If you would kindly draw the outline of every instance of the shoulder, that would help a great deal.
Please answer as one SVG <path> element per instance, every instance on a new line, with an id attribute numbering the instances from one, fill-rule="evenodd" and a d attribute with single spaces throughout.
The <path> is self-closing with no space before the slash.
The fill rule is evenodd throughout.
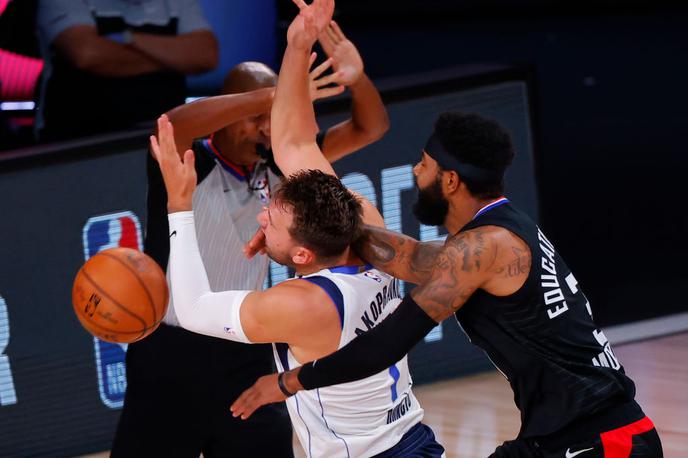
<path id="1" fill-rule="evenodd" d="M 302 313 L 310 313 L 322 309 L 322 304 L 331 300 L 327 292 L 315 282 L 303 279 L 292 279 L 279 284 L 259 293 L 261 302 L 268 302 L 276 306 L 287 307 L 291 310 Z"/>

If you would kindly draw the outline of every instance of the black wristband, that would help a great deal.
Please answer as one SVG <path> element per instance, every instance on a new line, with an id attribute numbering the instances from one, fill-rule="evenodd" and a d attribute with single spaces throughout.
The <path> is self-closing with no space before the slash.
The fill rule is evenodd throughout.
<path id="1" fill-rule="evenodd" d="M 313 363 L 304 364 L 298 374 L 299 383 L 307 390 L 363 379 L 384 370 L 401 359 L 431 330 L 438 325 L 416 303 L 408 293 L 394 312 L 371 330 L 361 335 L 336 352 Z"/>
<path id="2" fill-rule="evenodd" d="M 281 391 L 286 397 L 290 397 L 294 395 L 296 393 L 293 393 L 289 392 L 284 383 L 284 372 L 282 372 L 278 374 L 278 385 Z"/>

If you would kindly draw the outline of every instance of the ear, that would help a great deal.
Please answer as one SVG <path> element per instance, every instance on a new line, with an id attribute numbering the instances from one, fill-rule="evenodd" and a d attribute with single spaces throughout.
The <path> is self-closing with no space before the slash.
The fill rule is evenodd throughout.
<path id="1" fill-rule="evenodd" d="M 305 247 L 301 246 L 296 246 L 293 252 L 292 257 L 292 262 L 296 265 L 307 265 L 313 262 L 316 258 L 315 253 L 311 250 Z"/>
<path id="2" fill-rule="evenodd" d="M 462 182 L 458 174 L 454 170 L 450 170 L 444 172 L 442 180 L 442 184 L 444 189 L 445 194 L 449 195 L 452 194 L 458 190 Z"/>

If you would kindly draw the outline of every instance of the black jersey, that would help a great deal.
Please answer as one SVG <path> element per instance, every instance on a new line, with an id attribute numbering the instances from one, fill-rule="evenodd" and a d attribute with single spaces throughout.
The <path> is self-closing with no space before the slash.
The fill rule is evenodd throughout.
<path id="1" fill-rule="evenodd" d="M 515 402 L 521 413 L 521 437 L 545 436 L 561 430 L 578 419 L 594 415 L 618 404 L 624 404 L 634 399 L 635 387 L 616 358 L 605 335 L 593 322 L 590 306 L 577 281 L 552 244 L 528 216 L 515 208 L 505 199 L 479 215 L 462 228 L 460 232 L 487 225 L 503 227 L 521 238 L 531 249 L 532 263 L 529 275 L 523 286 L 511 296 L 497 297 L 478 289 L 456 314 L 456 318 L 473 343 L 482 348 L 508 380 L 514 392 Z"/>

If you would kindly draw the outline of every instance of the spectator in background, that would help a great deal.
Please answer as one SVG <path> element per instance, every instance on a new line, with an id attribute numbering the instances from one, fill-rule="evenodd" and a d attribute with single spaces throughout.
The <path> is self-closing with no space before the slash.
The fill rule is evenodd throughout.
<path id="1" fill-rule="evenodd" d="M 159 114 L 185 102 L 186 94 L 185 75 L 204 73 L 216 67 L 218 59 L 217 42 L 196 0 L 150 0 L 138 2 L 122 0 L 39 0 L 37 22 L 42 51 L 46 63 L 40 90 L 36 130 L 40 141 L 49 141 L 132 127 L 139 123 L 156 119 Z"/>

